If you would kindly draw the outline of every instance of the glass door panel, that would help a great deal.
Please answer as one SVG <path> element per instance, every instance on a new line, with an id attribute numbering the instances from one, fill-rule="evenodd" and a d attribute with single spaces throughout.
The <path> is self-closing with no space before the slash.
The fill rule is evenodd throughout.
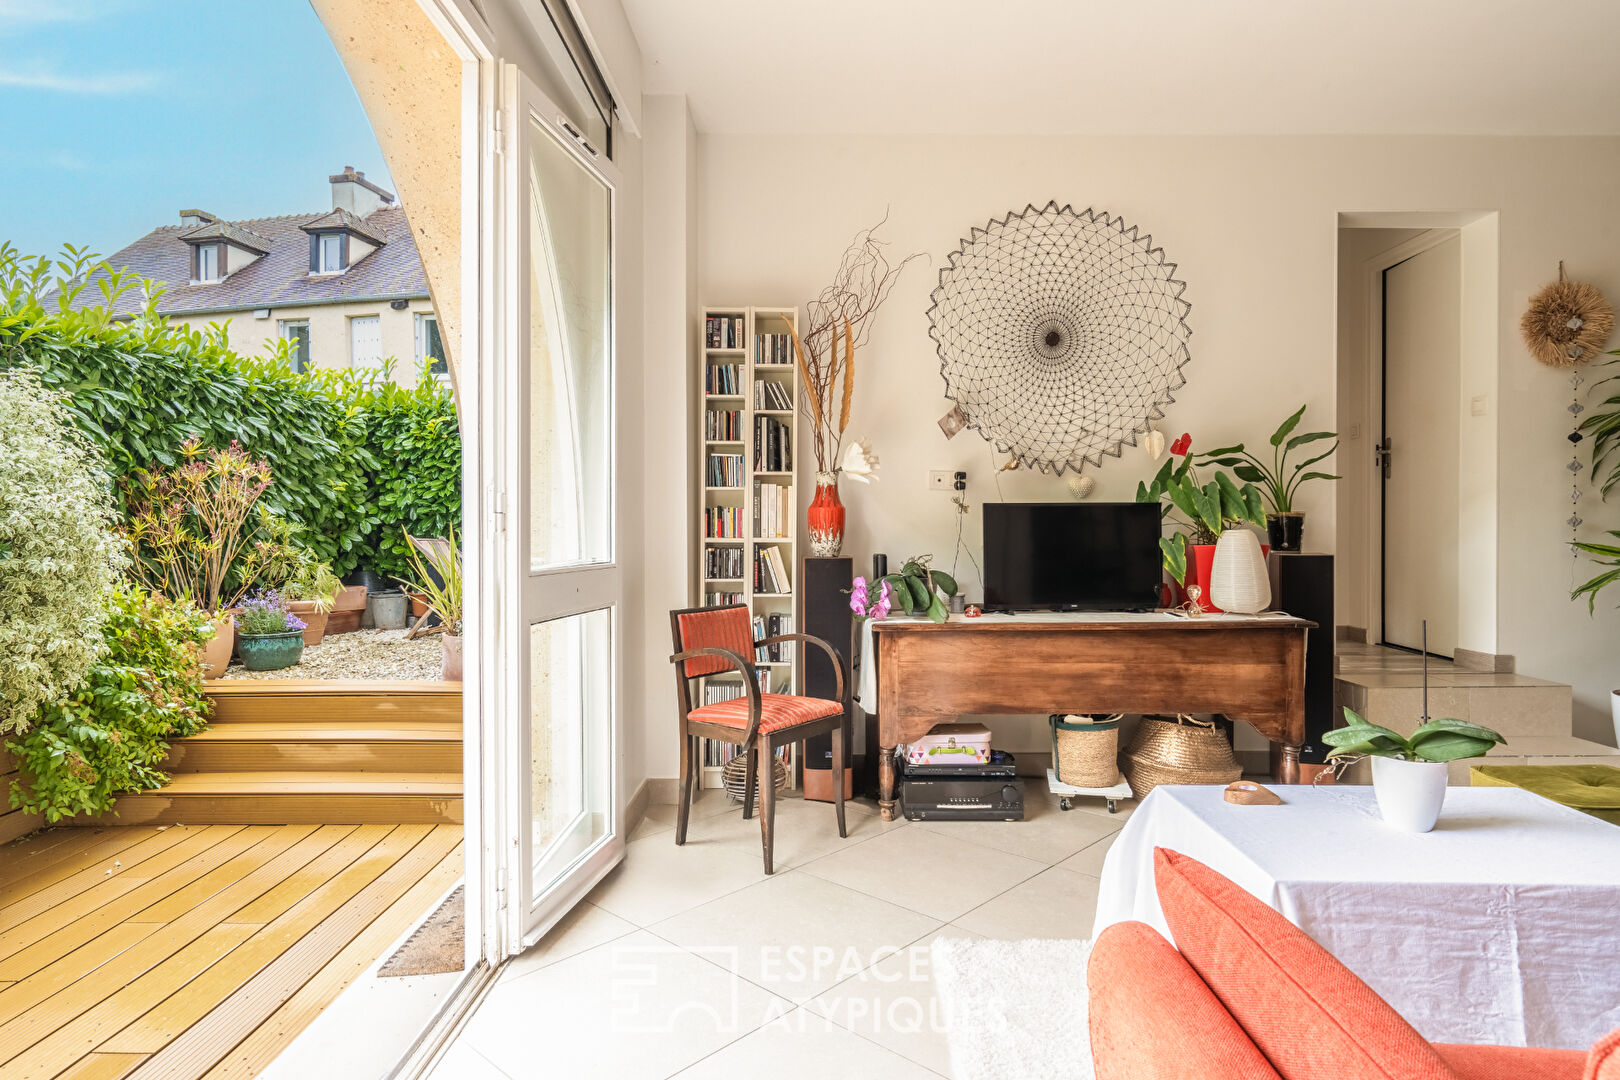
<path id="1" fill-rule="evenodd" d="M 611 815 L 610 738 L 613 717 L 611 615 L 606 608 L 534 624 L 530 628 L 530 832 L 533 856 L 532 881 L 536 895 L 541 895 L 556 878 L 608 833 Z"/>

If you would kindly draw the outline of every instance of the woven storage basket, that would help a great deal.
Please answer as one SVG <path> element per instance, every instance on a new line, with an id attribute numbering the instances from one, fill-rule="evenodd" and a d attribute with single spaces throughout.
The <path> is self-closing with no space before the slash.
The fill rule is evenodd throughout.
<path id="1" fill-rule="evenodd" d="M 1124 773 L 1137 799 L 1143 799 L 1159 784 L 1227 784 L 1240 778 L 1242 771 L 1224 734 L 1213 722 L 1198 721 L 1183 715 L 1173 720 L 1144 718 L 1124 756 Z"/>
<path id="2" fill-rule="evenodd" d="M 1060 783 L 1079 788 L 1104 788 L 1114 786 L 1119 777 L 1118 742 L 1120 716 L 1116 715 L 1104 720 L 1093 720 L 1087 717 L 1068 714 L 1054 714 L 1049 717 L 1052 731 L 1052 750 L 1054 771 Z"/>
<path id="3" fill-rule="evenodd" d="M 743 802 L 746 777 L 746 764 L 748 757 L 753 751 L 739 752 L 723 765 L 722 774 L 724 790 L 731 801 L 739 803 Z M 776 791 L 782 791 L 787 785 L 787 769 L 781 758 L 773 754 L 772 759 L 773 763 L 772 770 Z M 756 802 L 760 794 L 756 789 Z"/>

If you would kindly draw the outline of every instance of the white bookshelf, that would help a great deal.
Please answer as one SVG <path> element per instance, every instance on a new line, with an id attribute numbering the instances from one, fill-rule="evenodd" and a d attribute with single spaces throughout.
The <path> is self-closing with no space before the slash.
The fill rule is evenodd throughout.
<path id="1" fill-rule="evenodd" d="M 699 320 L 701 357 L 698 391 L 702 405 L 696 439 L 701 449 L 698 534 L 698 596 L 694 603 L 707 606 L 736 601 L 746 604 L 754 617 L 769 621 L 772 615 L 790 617 L 793 632 L 801 629 L 797 586 L 800 502 L 796 473 L 802 451 L 798 418 L 798 373 L 791 357 L 788 328 L 797 329 L 797 309 L 737 306 L 704 307 Z M 769 692 L 798 693 L 801 686 L 800 649 L 781 647 L 781 658 L 755 662 L 769 673 Z M 755 575 L 755 562 L 775 548 L 787 588 L 766 589 Z M 771 424 L 786 446 L 787 460 L 763 460 L 767 449 L 759 435 L 761 423 Z M 724 536 L 713 535 L 710 511 L 735 511 L 735 529 Z M 727 320 L 730 332 L 721 345 L 711 345 L 708 333 L 711 319 Z M 703 787 L 722 787 L 720 766 L 703 766 Z M 732 566 L 711 567 L 711 555 L 727 551 Z M 712 681 L 738 683 L 739 676 L 729 673 L 712 677 Z M 734 413 L 730 423 L 711 420 L 711 413 Z M 784 346 L 772 356 L 769 334 Z M 727 468 L 716 468 L 718 457 L 727 460 Z M 740 454 L 740 469 L 730 468 Z M 789 776 L 793 775 L 793 760 L 788 758 Z M 723 378 L 716 369 L 731 369 Z"/>

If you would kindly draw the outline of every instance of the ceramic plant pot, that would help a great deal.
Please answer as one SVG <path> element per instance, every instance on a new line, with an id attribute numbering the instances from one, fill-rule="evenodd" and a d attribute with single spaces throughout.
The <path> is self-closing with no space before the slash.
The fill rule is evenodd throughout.
<path id="1" fill-rule="evenodd" d="M 1384 821 L 1405 832 L 1421 833 L 1431 831 L 1436 823 L 1446 791 L 1448 773 L 1446 763 L 1405 760 L 1376 755 L 1372 759 L 1372 772 L 1375 795 Z"/>
<path id="2" fill-rule="evenodd" d="M 227 613 L 214 620 L 215 635 L 202 647 L 202 677 L 206 679 L 216 679 L 224 674 L 229 664 L 235 641 L 235 625 L 234 616 Z"/>
<path id="3" fill-rule="evenodd" d="M 1272 550 L 1287 552 L 1296 552 L 1302 550 L 1302 535 L 1305 516 L 1303 512 L 1291 512 L 1287 513 L 1267 513 L 1268 539 Z"/>
<path id="4" fill-rule="evenodd" d="M 1251 614 L 1264 610 L 1271 602 L 1270 582 L 1263 549 L 1256 534 L 1245 528 L 1230 528 L 1222 533 L 1216 546 L 1208 588 L 1209 597 L 1219 609 L 1236 613 Z"/>
<path id="5" fill-rule="evenodd" d="M 461 681 L 463 668 L 463 639 L 460 635 L 439 634 L 441 645 L 441 679 L 448 681 Z"/>
<path id="6" fill-rule="evenodd" d="M 302 633 L 305 646 L 318 645 L 322 643 L 331 613 L 316 611 L 316 603 L 312 601 L 293 601 L 288 604 L 288 609 L 306 623 L 306 628 Z"/>
<path id="7" fill-rule="evenodd" d="M 250 671 L 264 671 L 279 670 L 296 665 L 301 658 L 304 647 L 303 631 L 293 630 L 274 634 L 244 634 L 239 637 L 239 649 L 244 667 Z"/>

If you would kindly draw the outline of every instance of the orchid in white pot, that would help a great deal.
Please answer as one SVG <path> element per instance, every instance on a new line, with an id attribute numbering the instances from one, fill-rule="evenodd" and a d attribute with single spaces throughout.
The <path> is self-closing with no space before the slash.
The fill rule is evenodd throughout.
<path id="1" fill-rule="evenodd" d="M 1481 756 L 1506 740 L 1500 733 L 1485 727 L 1450 718 L 1427 720 L 1408 737 L 1368 721 L 1346 706 L 1343 710 L 1347 726 L 1324 733 L 1321 740 L 1334 748 L 1327 758 L 1371 757 L 1375 795 L 1385 821 L 1406 832 L 1432 831 L 1442 806 L 1447 782 L 1447 762 Z"/>

